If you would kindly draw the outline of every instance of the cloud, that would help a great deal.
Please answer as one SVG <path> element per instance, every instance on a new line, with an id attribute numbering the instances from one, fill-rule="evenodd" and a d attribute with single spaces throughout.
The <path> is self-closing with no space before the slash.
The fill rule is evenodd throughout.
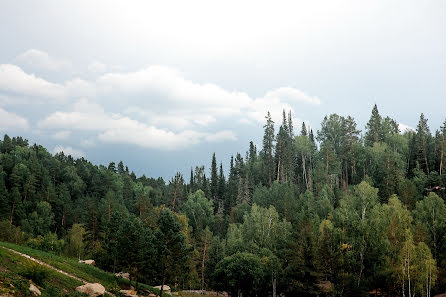
<path id="1" fill-rule="evenodd" d="M 85 99 L 82 99 L 75 103 L 71 112 L 54 112 L 38 123 L 38 128 L 52 129 L 56 128 L 61 129 L 73 129 L 85 131 L 94 131 L 98 133 L 98 139 L 103 142 L 120 143 L 131 143 L 148 148 L 174 150 L 191 146 L 204 141 L 215 142 L 227 140 L 236 140 L 236 136 L 230 131 L 220 131 L 215 133 L 186 130 L 176 133 L 166 129 L 160 129 L 153 125 L 149 125 L 119 114 L 106 113 L 102 107 Z M 88 145 L 88 141 L 84 144 Z"/>
<path id="2" fill-rule="evenodd" d="M 312 97 L 308 95 L 302 91 L 294 88 L 288 87 L 282 87 L 275 90 L 265 93 L 267 94 L 263 97 L 266 99 L 279 99 L 280 101 L 293 102 L 303 102 L 315 105 L 320 105 L 320 99 L 317 97 Z"/>
<path id="3" fill-rule="evenodd" d="M 85 138 L 87 139 L 82 139 L 80 143 L 81 146 L 88 148 L 88 147 L 92 147 L 96 146 L 96 141 L 92 138 Z"/>
<path id="4" fill-rule="evenodd" d="M 72 66 L 70 61 L 63 59 L 59 59 L 51 56 L 47 53 L 39 50 L 31 49 L 17 56 L 17 60 L 26 64 L 33 66 L 33 67 L 47 70 L 54 71 L 70 68 Z"/>
<path id="5" fill-rule="evenodd" d="M 56 154 L 62 152 L 66 155 L 70 155 L 74 158 L 78 158 L 85 157 L 85 153 L 83 151 L 76 149 L 75 149 L 70 146 L 65 147 L 63 146 L 57 145 L 53 150 L 53 154 Z"/>
<path id="6" fill-rule="evenodd" d="M 52 137 L 53 139 L 62 140 L 68 139 L 71 135 L 71 131 L 67 130 L 62 130 L 64 131 L 60 131 L 53 134 Z"/>
<path id="7" fill-rule="evenodd" d="M 103 75 L 97 79 L 97 84 L 99 89 L 108 94 L 145 95 L 152 95 L 155 99 L 157 96 L 169 101 L 173 101 L 178 104 L 205 104 L 208 106 L 236 106 L 240 107 L 249 105 L 251 100 L 246 93 L 234 91 L 232 92 L 227 91 L 217 85 L 208 83 L 204 84 L 200 84 L 187 80 L 176 70 L 168 67 L 160 66 L 151 66 L 135 72 L 125 73 L 108 73 Z"/>
<path id="8" fill-rule="evenodd" d="M 398 128 L 399 126 L 400 133 L 404 134 L 405 132 L 416 131 L 413 127 L 407 125 L 402 123 L 398 123 Z"/>
<path id="9" fill-rule="evenodd" d="M 23 95 L 28 96 L 48 98 L 57 100 L 62 99 L 66 96 L 66 90 L 62 85 L 49 82 L 32 74 L 25 73 L 20 67 L 9 64 L 0 64 L 0 91 L 11 93 L 15 95 Z"/>
<path id="10" fill-rule="evenodd" d="M 263 97 L 253 98 L 244 92 L 227 90 L 215 84 L 209 83 L 199 83 L 188 80 L 182 76 L 180 72 L 172 68 L 161 66 L 151 66 L 138 71 L 126 73 L 108 73 L 101 76 L 96 80 L 97 92 L 103 94 L 108 98 L 114 97 L 119 99 L 125 97 L 133 106 L 126 109 L 126 113 L 131 113 L 146 117 L 154 123 L 165 122 L 160 116 L 167 118 L 171 115 L 176 118 L 167 121 L 171 126 L 182 125 L 200 125 L 205 126 L 216 121 L 217 118 L 235 116 L 246 117 L 246 123 L 252 120 L 263 123 L 266 112 L 270 111 L 273 117 L 280 119 L 283 108 L 291 111 L 296 104 L 308 104 L 317 106 L 321 104 L 321 100 L 315 96 L 311 96 L 300 90 L 290 87 L 283 87 L 267 92 Z M 166 105 L 170 107 L 169 114 L 160 114 L 160 112 L 165 113 Z"/>
<path id="11" fill-rule="evenodd" d="M 48 101 L 55 103 L 57 102 L 61 102 L 70 97 L 84 97 L 82 96 L 94 97 L 96 93 L 94 84 L 78 78 L 73 79 L 62 84 L 53 83 L 39 77 L 37 77 L 33 74 L 29 74 L 25 72 L 18 66 L 10 64 L 0 64 L 0 93 L 4 92 L 5 93 L 17 97 L 18 103 L 31 103 L 41 101 L 42 99 L 49 103 Z M 12 100 L 1 100 L 10 104 Z M 3 94 L 4 98 L 11 97 Z"/>
<path id="12" fill-rule="evenodd" d="M 97 61 L 92 61 L 88 66 L 88 71 L 92 72 L 93 73 L 103 73 L 107 71 L 107 65 L 106 65 L 102 63 Z"/>
<path id="13" fill-rule="evenodd" d="M 0 109 L 0 129 L 1 131 L 5 131 L 9 129 L 28 129 L 29 125 L 27 119 L 24 118 L 16 114 L 12 113 L 9 112 L 1 108 Z"/>
<path id="14" fill-rule="evenodd" d="M 233 132 L 228 130 L 226 131 L 222 131 L 212 134 L 211 133 L 206 135 L 205 138 L 208 142 L 218 142 L 229 141 L 233 141 L 237 140 L 237 138 Z"/>

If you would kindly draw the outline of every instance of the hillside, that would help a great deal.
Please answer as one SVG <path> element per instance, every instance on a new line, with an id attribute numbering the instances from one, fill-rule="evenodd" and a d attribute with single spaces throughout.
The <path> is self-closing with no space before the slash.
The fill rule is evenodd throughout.
<path id="1" fill-rule="evenodd" d="M 325 296 L 366 295 L 372 291 L 395 296 L 411 291 L 420 296 L 426 292 L 440 293 L 446 291 L 446 180 L 444 156 L 446 145 L 446 125 L 432 133 L 422 113 L 416 131 L 402 132 L 394 119 L 380 115 L 376 104 L 362 134 L 354 119 L 334 114 L 324 117 L 320 130 L 315 133 L 303 123 L 299 132 L 294 128 L 291 114 L 283 113 L 283 119 L 278 131 L 268 112 L 261 149 L 251 141 L 245 154 L 237 153 L 229 161 L 228 175 L 214 153 L 210 158 L 212 167 L 197 166 L 191 170 L 189 179 L 178 173 L 167 182 L 160 178 L 137 177 L 123 162 L 96 165 L 83 158 L 75 159 L 62 153 L 52 154 L 45 148 L 37 144 L 30 145 L 26 139 L 5 135 L 0 144 L 0 240 L 18 244 L 17 249 L 88 281 L 101 283 L 113 293 L 122 285 L 110 273 L 122 271 L 129 273 L 134 283 L 169 285 L 175 290 L 201 290 L 224 291 L 233 297 L 288 295 Z M 87 268 L 76 262 L 78 258 L 95 260 L 98 268 Z"/>
<path id="2" fill-rule="evenodd" d="M 76 287 L 88 283 L 101 283 L 108 291 L 120 296 L 119 291 L 130 289 L 130 284 L 128 280 L 115 276 L 96 267 L 80 263 L 75 259 L 59 256 L 30 248 L 8 243 L 0 242 L 0 296 L 30 296 L 29 286 L 31 281 L 39 288 L 43 296 L 85 296 L 75 291 Z M 138 284 L 141 296 L 148 295 L 152 292 L 159 293 L 158 290 L 144 284 Z M 17 253 L 21 253 L 41 262 L 40 264 Z M 107 293 L 103 296 L 112 296 Z"/>

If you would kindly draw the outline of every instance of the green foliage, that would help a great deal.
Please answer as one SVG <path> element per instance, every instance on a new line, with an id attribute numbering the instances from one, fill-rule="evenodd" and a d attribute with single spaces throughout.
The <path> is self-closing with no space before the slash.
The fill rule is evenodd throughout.
<path id="1" fill-rule="evenodd" d="M 31 280 L 38 285 L 41 286 L 43 285 L 45 280 L 47 280 L 50 274 L 50 273 L 49 269 L 44 267 L 39 264 L 32 262 L 28 262 L 27 264 L 22 266 L 20 272 L 19 270 L 19 275 L 20 275 L 30 280 Z"/>
<path id="2" fill-rule="evenodd" d="M 197 190 L 194 194 L 190 194 L 186 202 L 183 207 L 183 210 L 187 217 L 190 225 L 193 229 L 195 233 L 207 227 L 212 228 L 214 223 L 214 212 L 213 201 L 207 198 L 202 190 Z"/>
<path id="3" fill-rule="evenodd" d="M 259 256 L 249 253 L 237 253 L 230 256 L 226 257 L 217 264 L 214 274 L 214 278 L 219 281 L 216 284 L 216 288 L 222 290 L 228 290 L 232 296 L 238 296 L 241 294 L 244 296 L 255 296 L 261 284 L 263 277 L 262 263 Z"/>
<path id="4" fill-rule="evenodd" d="M 218 169 L 215 154 L 211 157 L 210 173 L 204 165 L 192 167 L 188 182 L 179 171 L 167 182 L 160 178 L 138 177 L 121 162 L 111 162 L 106 166 L 93 164 L 84 159 L 74 159 L 61 153 L 53 155 L 40 145 L 30 145 L 22 138 L 5 136 L 0 143 L 0 240 L 21 243 L 57 254 L 63 253 L 77 258 L 93 257 L 99 266 L 113 272 L 124 270 L 130 273 L 135 286 L 141 281 L 193 289 L 231 289 L 234 296 L 242 292 L 231 282 L 224 285 L 214 272 L 218 269 L 222 276 L 227 275 L 224 259 L 237 255 L 230 261 L 243 263 L 242 258 L 254 257 L 254 271 L 259 264 L 263 273 L 244 294 L 261 296 L 282 294 L 293 295 L 365 295 L 374 289 L 388 295 L 408 294 L 409 279 L 401 270 L 411 273 L 411 292 L 421 296 L 426 291 L 438 292 L 446 290 L 446 209 L 444 203 L 446 192 L 442 190 L 446 183 L 444 152 L 446 140 L 444 126 L 432 134 L 425 117 L 421 115 L 416 132 L 400 133 L 397 121 L 379 113 L 375 104 L 363 138 L 353 117 L 334 114 L 324 117 L 315 141 L 313 130 L 303 122 L 299 137 L 295 135 L 291 113 L 285 112 L 277 132 L 270 114 L 266 116 L 262 146 L 260 152 L 251 140 L 246 155 L 238 151 L 230 160 L 228 176 L 224 176 L 223 161 Z M 82 274 L 76 263 L 63 264 L 45 255 L 60 266 Z M 116 281 L 104 278 L 108 285 Z"/>

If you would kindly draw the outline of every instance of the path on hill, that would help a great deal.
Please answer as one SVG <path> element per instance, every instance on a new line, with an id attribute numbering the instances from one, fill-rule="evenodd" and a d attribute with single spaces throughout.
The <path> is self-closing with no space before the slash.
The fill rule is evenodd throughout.
<path id="1" fill-rule="evenodd" d="M 11 252 L 26 258 L 39 264 L 48 268 L 56 271 L 62 274 L 81 282 L 84 284 L 85 284 L 89 283 L 85 280 L 78 277 L 74 275 L 61 270 L 49 264 L 25 254 L 9 248 L 1 246 L 5 249 Z M 106 293 L 114 297 L 116 297 L 115 295 L 107 291 L 106 292 Z"/>

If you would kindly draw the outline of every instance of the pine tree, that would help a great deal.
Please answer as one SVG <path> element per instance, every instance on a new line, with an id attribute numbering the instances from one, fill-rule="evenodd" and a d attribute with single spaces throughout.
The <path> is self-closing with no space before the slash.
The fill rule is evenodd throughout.
<path id="1" fill-rule="evenodd" d="M 307 129 L 305 123 L 306 122 L 302 122 L 301 135 L 302 136 L 307 136 Z"/>
<path id="2" fill-rule="evenodd" d="M 429 139 L 431 136 L 429 128 L 427 124 L 427 118 L 426 120 L 423 113 L 421 113 L 418 125 L 417 126 L 416 138 L 417 152 L 418 160 L 420 164 L 424 169 L 425 173 L 429 174 L 428 149 L 428 143 Z"/>
<path id="3" fill-rule="evenodd" d="M 217 201 L 218 183 L 218 178 L 217 165 L 215 153 L 213 153 L 211 167 L 211 180 L 210 184 L 211 190 L 211 196 L 214 202 L 214 205 L 217 205 Z"/>
<path id="4" fill-rule="evenodd" d="M 274 177 L 274 161 L 273 157 L 274 137 L 275 137 L 274 132 L 274 122 L 271 117 L 269 110 L 266 117 L 266 123 L 264 127 L 263 147 L 262 154 L 263 152 L 264 165 L 268 183 L 271 187 L 272 181 Z"/>
<path id="5" fill-rule="evenodd" d="M 365 141 L 365 145 L 368 146 L 373 146 L 374 143 L 377 142 L 383 141 L 383 137 L 382 118 L 380 115 L 376 104 L 375 104 L 372 111 L 372 114 L 366 126 Z"/>
<path id="6" fill-rule="evenodd" d="M 220 167 L 220 169 L 218 183 L 218 190 L 217 195 L 219 204 L 223 200 L 225 192 L 226 183 L 225 178 L 223 171 L 223 167 L 221 162 Z M 221 206 L 219 205 L 218 205 L 219 207 Z"/>
<path id="7" fill-rule="evenodd" d="M 118 164 L 118 174 L 123 175 L 125 173 L 124 166 L 122 161 L 121 160 Z"/>
<path id="8" fill-rule="evenodd" d="M 189 190 L 189 194 L 194 193 L 195 191 L 194 179 L 194 175 L 192 167 L 191 168 L 190 173 Z"/>

